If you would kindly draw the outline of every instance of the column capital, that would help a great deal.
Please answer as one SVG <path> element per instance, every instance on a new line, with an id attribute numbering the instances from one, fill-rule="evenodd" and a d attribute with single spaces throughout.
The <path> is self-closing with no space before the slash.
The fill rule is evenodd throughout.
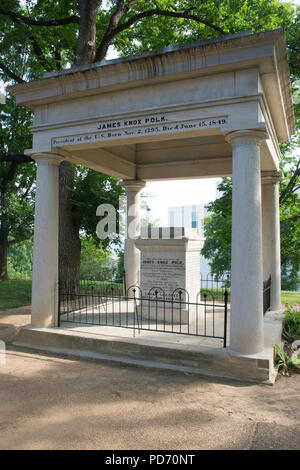
<path id="1" fill-rule="evenodd" d="M 254 130 L 248 129 L 250 130 L 240 130 L 227 133 L 225 136 L 226 141 L 230 143 L 231 145 L 248 144 L 254 144 L 259 145 L 263 142 L 262 141 L 267 139 L 268 135 L 266 131 L 264 130 Z"/>
<path id="2" fill-rule="evenodd" d="M 125 190 L 128 191 L 138 192 L 145 187 L 146 183 L 145 181 L 141 180 L 124 180 L 121 182 L 121 186 L 124 187 Z"/>
<path id="3" fill-rule="evenodd" d="M 261 174 L 261 180 L 262 184 L 274 184 L 279 183 L 279 181 L 283 178 L 283 174 L 281 170 L 278 171 L 276 170 L 272 171 L 262 171 Z"/>
<path id="4" fill-rule="evenodd" d="M 39 153 L 35 153 L 31 154 L 31 158 L 35 160 L 37 164 L 38 163 L 41 164 L 54 165 L 59 166 L 60 164 L 64 159 L 63 157 L 57 154 L 50 153 L 46 152 L 43 152 Z"/>

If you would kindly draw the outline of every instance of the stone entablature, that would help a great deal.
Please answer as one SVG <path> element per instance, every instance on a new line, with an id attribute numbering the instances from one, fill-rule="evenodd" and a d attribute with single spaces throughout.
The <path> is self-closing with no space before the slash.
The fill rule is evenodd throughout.
<path id="1" fill-rule="evenodd" d="M 95 95 L 95 90 L 99 93 L 106 93 L 110 90 L 136 88 L 139 81 L 152 81 L 169 82 L 171 77 L 174 81 L 176 74 L 184 74 L 189 78 L 201 75 L 216 73 L 220 71 L 245 69 L 245 61 L 249 62 L 250 68 L 259 67 L 261 75 L 274 75 L 274 60 L 278 69 L 278 83 L 273 84 L 277 88 L 281 85 L 285 107 L 285 114 L 292 131 L 294 127 L 293 116 L 293 107 L 290 93 L 289 72 L 286 60 L 285 38 L 283 30 L 279 30 L 255 34 L 247 32 L 176 46 L 172 46 L 161 50 L 124 58 L 105 61 L 87 66 L 74 67 L 64 71 L 45 74 L 44 79 L 11 88 L 19 103 L 26 105 L 34 109 L 39 105 L 48 102 L 60 101 L 62 93 L 70 98 L 91 95 Z"/>
<path id="2" fill-rule="evenodd" d="M 275 30 L 270 32 L 255 34 L 249 32 L 167 48 L 159 51 L 114 60 L 45 75 L 42 80 L 18 85 L 10 89 L 19 103 L 34 111 L 33 146 L 27 153 L 54 152 L 73 162 L 125 179 L 139 179 L 150 180 L 182 177 L 231 176 L 231 150 L 224 137 L 225 133 L 250 129 L 267 131 L 268 137 L 262 146 L 261 155 L 261 166 L 264 171 L 278 171 L 280 158 L 278 142 L 287 141 L 294 130 L 294 125 L 291 94 L 283 30 Z M 170 142 L 176 139 L 178 144 L 175 150 Z"/>

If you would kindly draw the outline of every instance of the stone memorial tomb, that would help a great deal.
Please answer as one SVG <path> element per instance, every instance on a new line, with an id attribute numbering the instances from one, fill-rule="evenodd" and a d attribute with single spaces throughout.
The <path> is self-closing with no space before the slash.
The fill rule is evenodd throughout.
<path id="1" fill-rule="evenodd" d="M 154 228 L 142 228 L 140 237 L 135 240 L 135 245 L 140 251 L 140 292 L 143 300 L 142 313 L 145 318 L 162 321 L 167 323 L 171 321 L 184 324 L 194 324 L 197 310 L 195 303 L 200 301 L 200 252 L 204 242 L 198 235 L 196 229 L 189 229 L 181 227 L 156 227 Z"/>

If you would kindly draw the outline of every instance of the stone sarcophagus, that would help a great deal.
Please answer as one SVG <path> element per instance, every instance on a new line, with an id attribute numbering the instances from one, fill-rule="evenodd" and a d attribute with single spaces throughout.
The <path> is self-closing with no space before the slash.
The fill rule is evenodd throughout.
<path id="1" fill-rule="evenodd" d="M 143 316 L 152 320 L 186 324 L 195 322 L 196 308 L 195 303 L 199 302 L 200 280 L 200 252 L 204 241 L 197 235 L 197 230 L 180 227 L 150 227 L 141 229 L 141 236 L 135 240 L 136 247 L 141 251 L 140 279 L 140 294 L 143 305 L 140 310 Z"/>

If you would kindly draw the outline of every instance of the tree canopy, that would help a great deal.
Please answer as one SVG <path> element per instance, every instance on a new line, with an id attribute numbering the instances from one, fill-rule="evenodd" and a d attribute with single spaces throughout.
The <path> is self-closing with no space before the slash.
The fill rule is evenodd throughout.
<path id="1" fill-rule="evenodd" d="M 282 275 L 282 284 L 284 289 L 291 290 L 296 289 L 299 282 L 300 258 L 300 199 L 299 195 L 300 183 L 300 159 L 292 156 L 288 156 L 283 158 L 281 166 L 284 176 L 280 184 L 281 257 Z M 231 235 L 232 213 L 232 186 L 230 178 L 224 178 L 217 188 L 222 195 L 207 206 L 210 213 L 204 221 L 204 228 L 205 242 L 202 251 L 203 256 L 210 260 L 211 272 L 217 276 L 230 272 L 231 266 Z"/>
<path id="2" fill-rule="evenodd" d="M 31 237 L 33 229 L 34 197 L 36 169 L 30 158 L 23 155 L 24 148 L 31 144 L 31 137 L 28 127 L 31 122 L 31 115 L 23 108 L 16 106 L 14 99 L 9 96 L 5 104 L 0 105 L 0 222 L 0 280 L 8 280 L 7 265 L 7 256 L 9 247 Z"/>
<path id="3" fill-rule="evenodd" d="M 109 46 L 113 45 L 123 55 L 164 47 L 169 44 L 181 43 L 201 38 L 205 39 L 229 33 L 234 33 L 247 30 L 262 31 L 283 27 L 290 31 L 295 15 L 293 4 L 272 0 L 207 0 L 203 1 L 193 0 L 113 0 L 109 1 L 95 0 L 29 0 L 25 2 L 16 0 L 2 0 L 0 7 L 0 68 L 5 79 L 9 78 L 15 81 L 20 82 L 39 77 L 46 71 L 60 70 L 73 64 L 89 63 L 100 61 L 106 57 Z M 291 31 L 290 53 L 300 58 L 297 43 L 297 36 Z M 27 66 L 25 73 L 23 66 L 24 59 Z"/>
<path id="4" fill-rule="evenodd" d="M 225 34 L 249 30 L 257 32 L 283 27 L 286 31 L 292 77 L 294 84 L 299 78 L 300 52 L 299 47 L 299 13 L 293 4 L 272 0 L 160 0 L 0 0 L 0 80 L 11 83 L 20 83 L 40 78 L 46 72 L 62 70 L 76 64 L 87 64 L 106 59 L 109 47 L 113 46 L 122 55 L 127 55 L 199 39 L 207 39 Z M 13 98 L 9 98 L 7 108 L 1 108 L 3 122 L 0 131 L 0 183 L 2 198 L 5 193 L 7 198 L 1 206 L 2 214 L 11 212 L 6 210 L 8 198 L 15 201 L 15 210 L 28 200 L 28 212 L 27 225 L 21 219 L 15 218 L 16 227 L 9 230 L 26 232 L 26 227 L 32 226 L 32 189 L 31 182 L 34 175 L 34 166 L 30 157 L 24 155 L 24 149 L 31 147 L 28 127 L 31 121 L 30 113 L 15 106 Z M 78 263 L 80 252 L 79 232 L 82 228 L 89 234 L 92 229 L 93 217 L 80 214 L 80 209 L 86 204 L 85 193 L 94 184 L 100 189 L 104 179 L 90 170 L 80 170 L 84 176 L 83 180 L 76 179 L 77 171 L 64 164 L 60 168 L 60 200 L 64 199 L 64 223 L 60 231 L 60 245 L 68 255 L 63 264 L 65 269 L 69 269 L 70 263 Z M 17 240 L 16 232 L 10 231 L 6 238 Z M 112 189 L 118 189 L 112 179 L 110 184 Z M 0 214 L 1 225 L 0 230 L 5 226 Z M 289 145 L 296 145 L 297 138 Z M 8 186 L 11 190 L 7 199 Z M 4 245 L 1 241 L 0 254 Z"/>

